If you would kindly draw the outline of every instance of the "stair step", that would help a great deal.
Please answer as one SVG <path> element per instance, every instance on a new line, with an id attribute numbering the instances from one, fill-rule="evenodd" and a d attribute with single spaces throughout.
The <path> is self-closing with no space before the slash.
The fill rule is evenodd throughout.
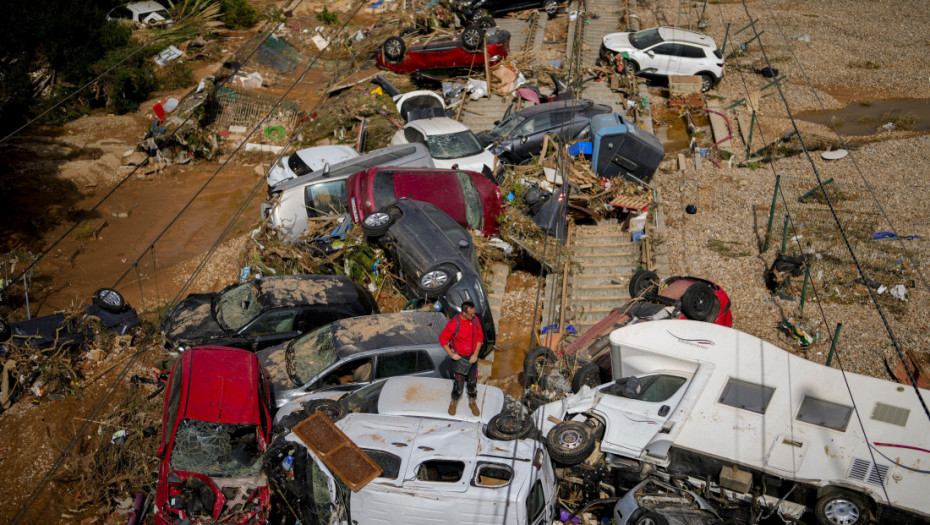
<path id="1" fill-rule="evenodd" d="M 577 274 L 572 276 L 572 287 L 575 289 L 590 287 L 616 286 L 628 286 L 629 274 L 624 274 L 619 271 L 615 273 L 587 273 Z"/>
<path id="2" fill-rule="evenodd" d="M 606 257 L 630 257 L 639 255 L 639 247 L 634 245 L 620 245 L 614 244 L 600 243 L 598 244 L 574 244 L 572 247 L 572 260 L 577 260 L 580 258 L 587 258 L 595 256 Z"/>
<path id="3" fill-rule="evenodd" d="M 601 297 L 607 296 L 612 297 L 618 296 L 622 298 L 628 298 L 628 283 L 623 283 L 619 284 L 607 283 L 596 285 L 576 285 L 573 283 L 571 287 L 571 296 L 580 298 Z M 621 280 L 614 278 L 610 279 L 619 281 Z"/>

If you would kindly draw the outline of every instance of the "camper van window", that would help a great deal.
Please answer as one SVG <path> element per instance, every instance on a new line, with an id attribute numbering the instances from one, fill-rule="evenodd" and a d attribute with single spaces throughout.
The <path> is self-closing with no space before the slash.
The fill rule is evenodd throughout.
<path id="1" fill-rule="evenodd" d="M 795 419 L 805 422 L 840 431 L 845 431 L 852 413 L 852 408 L 832 402 L 822 400 L 808 396 L 804 396 Z"/>
<path id="2" fill-rule="evenodd" d="M 383 451 L 375 449 L 361 449 L 382 469 L 382 473 L 377 477 L 395 479 L 398 477 L 401 463 L 401 459 L 399 456 Z"/>
<path id="3" fill-rule="evenodd" d="M 541 481 L 537 480 L 527 500 L 527 514 L 530 522 L 535 524 L 545 509 L 545 495 Z"/>
<path id="4" fill-rule="evenodd" d="M 500 464 L 490 463 L 480 463 L 476 469 L 476 473 L 471 485 L 482 487 L 489 487 L 496 488 L 505 486 L 509 484 L 513 477 L 513 471 L 509 466 Z"/>
<path id="5" fill-rule="evenodd" d="M 419 481 L 453 483 L 460 481 L 464 472 L 465 465 L 462 461 L 442 460 L 431 460 L 423 462 L 418 468 L 416 476 Z"/>
<path id="6" fill-rule="evenodd" d="M 686 378 L 670 375 L 658 375 L 653 377 L 651 381 L 647 381 L 638 399 L 648 402 L 664 402 L 673 396 L 685 382 Z"/>
<path id="7" fill-rule="evenodd" d="M 767 407 L 774 393 L 774 388 L 764 386 L 755 384 L 732 378 L 730 378 L 718 402 L 726 405 L 759 413 L 765 413 Z"/>

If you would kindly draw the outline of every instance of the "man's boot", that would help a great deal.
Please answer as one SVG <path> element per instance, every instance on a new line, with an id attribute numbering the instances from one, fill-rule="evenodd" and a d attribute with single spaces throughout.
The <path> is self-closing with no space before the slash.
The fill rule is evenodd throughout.
<path id="1" fill-rule="evenodd" d="M 479 416 L 480 414 L 479 408 L 476 402 L 476 399 L 470 397 L 469 400 L 469 406 L 474 416 Z"/>
<path id="2" fill-rule="evenodd" d="M 451 416 L 455 416 L 456 412 L 458 401 L 457 399 L 452 399 L 449 404 L 448 413 Z"/>

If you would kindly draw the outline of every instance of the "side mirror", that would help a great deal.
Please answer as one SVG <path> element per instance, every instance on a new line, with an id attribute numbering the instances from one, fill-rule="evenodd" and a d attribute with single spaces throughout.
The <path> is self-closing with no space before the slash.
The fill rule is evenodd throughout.
<path id="1" fill-rule="evenodd" d="M 618 385 L 622 386 L 621 395 L 626 398 L 637 399 L 641 393 L 642 387 L 639 378 L 632 376 L 627 378 L 623 378 L 617 381 Z"/>
<path id="2" fill-rule="evenodd" d="M 330 165 L 329 163 L 325 163 L 323 167 L 322 173 L 322 177 L 328 177 L 330 172 Z"/>
<path id="3" fill-rule="evenodd" d="M 651 50 L 647 51 L 646 50 L 646 54 L 651 58 L 655 56 L 655 52 Z"/>
<path id="4" fill-rule="evenodd" d="M 526 143 L 528 139 L 527 136 L 523 135 L 519 137 L 521 145 Z"/>

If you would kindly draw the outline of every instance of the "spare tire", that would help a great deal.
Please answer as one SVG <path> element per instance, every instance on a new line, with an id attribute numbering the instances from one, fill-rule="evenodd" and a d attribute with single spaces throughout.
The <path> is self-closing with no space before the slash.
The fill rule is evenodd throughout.
<path id="1" fill-rule="evenodd" d="M 109 288 L 101 288 L 94 292 L 92 299 L 93 304 L 106 311 L 112 313 L 120 313 L 124 309 L 126 305 L 124 297 L 118 292 L 116 290 Z"/>
<path id="2" fill-rule="evenodd" d="M 527 414 L 514 414 L 507 412 L 503 412 L 494 416 L 488 421 L 486 434 L 489 438 L 499 440 L 507 441 L 527 438 L 532 436 L 536 429 L 531 417 Z"/>
<path id="3" fill-rule="evenodd" d="M 542 374 L 543 370 L 550 367 L 555 363 L 556 357 L 552 350 L 544 346 L 537 346 L 530 349 L 525 356 L 523 364 L 524 370 L 524 382 L 526 385 L 537 382 Z"/>
<path id="4" fill-rule="evenodd" d="M 589 427 L 583 423 L 576 421 L 562 421 L 555 426 L 546 437 L 546 446 L 550 455 L 557 463 L 567 466 L 574 466 L 584 461 L 593 451 L 596 444 Z"/>
<path id="5" fill-rule="evenodd" d="M 317 412 L 321 412 L 327 417 L 334 422 L 340 420 L 346 416 L 348 412 L 346 407 L 338 401 L 327 399 L 315 399 L 305 403 L 299 408 L 295 410 L 281 419 L 274 429 L 274 434 L 284 435 L 291 431 L 293 427 L 312 415 Z"/>
<path id="6" fill-rule="evenodd" d="M 655 272 L 647 270 L 637 270 L 631 279 L 629 285 L 630 298 L 636 298 L 651 288 L 654 288 L 654 292 L 658 293 L 658 288 L 661 281 Z"/>
<path id="7" fill-rule="evenodd" d="M 694 320 L 711 322 L 716 319 L 720 308 L 720 304 L 714 292 L 708 284 L 699 282 L 691 285 L 686 291 L 682 298 L 682 312 L 688 318 Z"/>

